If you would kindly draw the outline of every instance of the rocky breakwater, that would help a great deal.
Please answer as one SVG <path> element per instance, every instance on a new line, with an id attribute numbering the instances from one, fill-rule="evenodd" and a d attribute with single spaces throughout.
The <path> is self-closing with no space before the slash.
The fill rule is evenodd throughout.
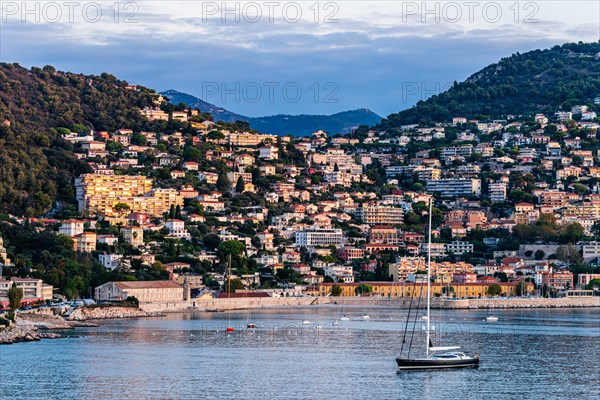
<path id="1" fill-rule="evenodd" d="M 49 339 L 62 338 L 62 335 L 55 333 L 43 332 L 39 332 L 37 327 L 33 325 L 20 323 L 18 318 L 17 322 L 7 327 L 0 329 L 0 344 L 11 344 L 21 342 L 27 342 L 38 341 L 42 339 Z"/>
<path id="2" fill-rule="evenodd" d="M 163 313 L 147 312 L 138 308 L 132 307 L 108 306 L 91 306 L 89 307 L 80 307 L 76 309 L 65 318 L 69 321 L 82 321 L 98 319 L 127 318 L 152 317 L 165 315 Z"/>

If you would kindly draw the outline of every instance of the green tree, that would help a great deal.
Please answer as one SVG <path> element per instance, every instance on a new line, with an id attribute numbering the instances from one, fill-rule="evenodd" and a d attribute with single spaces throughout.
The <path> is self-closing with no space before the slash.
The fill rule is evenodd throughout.
<path id="1" fill-rule="evenodd" d="M 208 248 L 212 249 L 216 249 L 219 245 L 220 243 L 220 239 L 218 235 L 214 234 L 208 234 L 204 236 L 203 235 L 202 241 L 204 245 Z"/>
<path id="2" fill-rule="evenodd" d="M 131 208 L 128 204 L 120 202 L 117 202 L 113 207 L 114 211 L 120 214 L 129 211 Z"/>
<path id="3" fill-rule="evenodd" d="M 373 289 L 374 288 L 370 285 L 366 284 L 360 284 L 356 287 L 355 292 L 358 295 L 360 295 L 372 293 Z"/>
<path id="4" fill-rule="evenodd" d="M 245 188 L 245 184 L 242 176 L 240 175 L 237 181 L 235 191 L 236 189 L 236 193 L 240 193 L 244 192 Z"/>
<path id="5" fill-rule="evenodd" d="M 214 140 L 220 140 L 225 138 L 225 136 L 222 132 L 215 130 L 210 132 L 205 136 L 209 139 Z"/>
<path id="6" fill-rule="evenodd" d="M 229 283 L 226 280 L 224 290 L 227 293 L 229 293 L 229 286 L 231 290 L 231 293 L 235 293 L 236 290 L 241 290 L 245 289 L 244 285 L 240 279 L 231 279 Z"/>
<path id="7" fill-rule="evenodd" d="M 125 301 L 130 303 L 136 306 L 137 307 L 139 307 L 139 300 L 134 296 L 128 296 Z"/>
<path id="8" fill-rule="evenodd" d="M 342 295 L 342 288 L 341 286 L 336 284 L 331 287 L 331 291 L 330 291 L 332 296 L 338 297 Z"/>
<path id="9" fill-rule="evenodd" d="M 442 293 L 447 296 L 450 296 L 451 294 L 455 292 L 455 291 L 454 287 L 450 286 L 446 286 L 442 287 Z"/>
<path id="10" fill-rule="evenodd" d="M 527 294 L 527 285 L 525 281 L 519 281 L 515 287 L 515 292 L 516 296 L 522 296 Z"/>
<path id="11" fill-rule="evenodd" d="M 225 172 L 221 172 L 218 177 L 217 184 L 218 191 L 225 192 L 229 191 L 230 187 L 231 187 L 231 183 Z"/>
<path id="12" fill-rule="evenodd" d="M 13 310 L 14 310 L 18 309 L 21 305 L 21 304 L 23 297 L 23 291 L 21 288 L 17 288 L 14 283 L 8 291 L 9 307 Z"/>
<path id="13" fill-rule="evenodd" d="M 185 146 L 183 152 L 183 157 L 184 161 L 202 162 L 204 159 L 202 152 L 199 149 L 192 146 Z"/>
<path id="14" fill-rule="evenodd" d="M 593 290 L 600 289 L 600 279 L 592 279 L 586 286 L 586 290 Z"/>
<path id="15" fill-rule="evenodd" d="M 494 284 L 490 286 L 489 285 L 487 292 L 488 295 L 491 296 L 499 296 L 502 292 L 502 287 L 498 284 Z"/>
<path id="16" fill-rule="evenodd" d="M 545 252 L 543 250 L 539 249 L 535 252 L 534 256 L 535 260 L 543 260 L 545 255 Z"/>
<path id="17" fill-rule="evenodd" d="M 217 250 L 217 255 L 219 259 L 223 261 L 227 259 L 230 254 L 233 257 L 239 257 L 244 253 L 245 249 L 245 244 L 237 240 L 229 240 L 219 244 Z"/>
<path id="18" fill-rule="evenodd" d="M 557 259 L 566 263 L 569 265 L 579 264 L 583 259 L 581 254 L 575 246 L 571 245 L 562 245 L 557 248 L 556 255 Z"/>

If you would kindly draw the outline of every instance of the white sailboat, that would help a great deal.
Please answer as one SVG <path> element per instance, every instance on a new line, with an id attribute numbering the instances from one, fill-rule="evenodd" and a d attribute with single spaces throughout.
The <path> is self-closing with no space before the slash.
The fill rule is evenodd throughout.
<path id="1" fill-rule="evenodd" d="M 342 299 L 342 309 L 341 314 L 340 321 L 349 321 L 350 319 L 347 315 L 346 316 L 344 312 L 345 306 L 345 299 Z"/>
<path id="2" fill-rule="evenodd" d="M 470 356 L 462 352 L 454 351 L 461 348 L 457 346 L 436 347 L 432 345 L 431 338 L 431 332 L 432 328 L 430 315 L 431 283 L 431 252 L 432 212 L 433 198 L 430 200 L 429 213 L 428 254 L 427 277 L 427 309 L 426 318 L 421 318 L 426 321 L 426 328 L 425 357 L 410 358 L 410 352 L 408 357 L 404 358 L 401 356 L 396 359 L 400 371 L 401 370 L 430 369 L 452 368 L 477 367 L 480 361 L 478 355 Z"/>

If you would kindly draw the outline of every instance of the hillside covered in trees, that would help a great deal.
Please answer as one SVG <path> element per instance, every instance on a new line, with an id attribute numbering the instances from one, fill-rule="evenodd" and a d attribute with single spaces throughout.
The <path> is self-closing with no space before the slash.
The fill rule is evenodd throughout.
<path id="1" fill-rule="evenodd" d="M 517 53 L 485 68 L 469 77 L 466 81 L 454 84 L 449 90 L 419 102 L 411 108 L 390 115 L 377 126 L 382 129 L 390 129 L 404 125 L 425 122 L 447 122 L 457 115 L 469 118 L 499 118 L 509 114 L 520 115 L 541 112 L 554 112 L 560 109 L 570 110 L 572 105 L 589 103 L 600 94 L 600 42 L 595 43 L 571 43 L 545 50 L 537 50 L 521 54 Z"/>
<path id="2" fill-rule="evenodd" d="M 66 129 L 79 133 L 87 133 L 90 129 L 101 130 L 113 130 L 126 127 L 136 130 L 147 128 L 149 123 L 137 110 L 151 103 L 151 91 L 142 87 L 135 90 L 127 89 L 127 83 L 105 73 L 100 76 L 87 76 L 71 73 L 58 72 L 52 67 L 26 69 L 16 64 L 1 63 L 0 68 L 0 166 L 0 212 L 36 216 L 50 211 L 57 201 L 61 203 L 73 203 L 75 199 L 72 183 L 74 177 L 88 170 L 87 165 L 77 159 L 73 153 L 72 145 L 60 137 Z"/>

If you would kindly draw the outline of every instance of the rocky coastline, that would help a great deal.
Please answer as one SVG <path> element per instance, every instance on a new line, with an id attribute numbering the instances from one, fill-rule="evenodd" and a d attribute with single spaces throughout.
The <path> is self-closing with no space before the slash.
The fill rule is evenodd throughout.
<path id="1" fill-rule="evenodd" d="M 65 310 L 49 308 L 17 313 L 14 323 L 7 327 L 0 328 L 0 344 L 10 344 L 24 342 L 38 341 L 42 339 L 55 339 L 64 337 L 61 334 L 52 332 L 40 332 L 48 330 L 63 330 L 81 327 L 96 327 L 99 325 L 88 320 L 96 320 L 120 318 L 134 318 L 158 316 L 162 316 L 165 314 L 159 313 L 147 312 L 134 307 L 104 306 L 94 306 L 92 307 L 80 307 L 71 312 L 66 316 L 61 315 Z"/>
<path id="2" fill-rule="evenodd" d="M 42 339 L 56 339 L 64 337 L 58 333 L 44 332 L 39 332 L 37 327 L 29 325 L 22 325 L 14 324 L 6 328 L 0 330 L 0 344 L 12 344 L 22 342 L 27 342 L 38 341 Z"/>

